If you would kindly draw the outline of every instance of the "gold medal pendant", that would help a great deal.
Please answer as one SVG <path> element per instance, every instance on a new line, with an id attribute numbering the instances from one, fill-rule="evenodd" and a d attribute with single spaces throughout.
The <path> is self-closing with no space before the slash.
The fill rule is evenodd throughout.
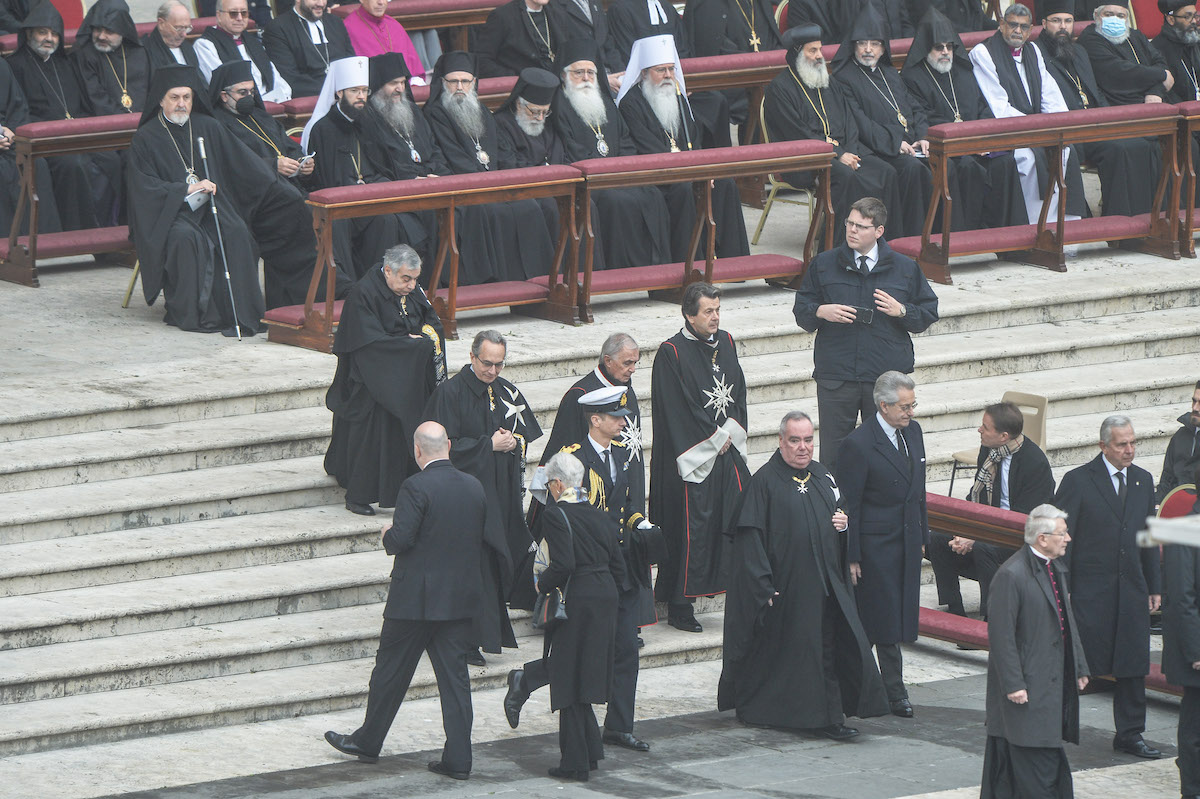
<path id="1" fill-rule="evenodd" d="M 1083 105 L 1085 109 L 1089 107 L 1089 102 L 1087 97 L 1085 93 L 1080 89 L 1079 95 Z"/>
<path id="2" fill-rule="evenodd" d="M 191 169 L 187 170 L 186 184 L 192 185 L 198 183 L 199 179 Z"/>
<path id="3" fill-rule="evenodd" d="M 597 142 L 596 149 L 600 156 L 605 157 L 609 154 L 609 147 L 606 141 L 602 135 L 597 135 Z"/>
<path id="4" fill-rule="evenodd" d="M 904 115 L 898 110 L 896 115 L 898 120 L 903 127 L 907 129 L 908 127 L 907 121 Z"/>
<path id="5" fill-rule="evenodd" d="M 961 122 L 963 121 L 959 113 L 956 112 L 954 116 L 954 122 Z"/>
<path id="6" fill-rule="evenodd" d="M 670 152 L 675 153 L 681 152 L 680 148 L 673 141 L 670 147 Z"/>
<path id="7" fill-rule="evenodd" d="M 132 99 L 128 93 L 122 93 L 120 100 L 121 105 L 126 109 L 130 109 L 133 103 Z"/>
<path id="8" fill-rule="evenodd" d="M 488 153 L 481 149 L 477 151 L 477 159 L 479 163 L 485 167 L 489 165 L 490 161 L 490 157 Z"/>

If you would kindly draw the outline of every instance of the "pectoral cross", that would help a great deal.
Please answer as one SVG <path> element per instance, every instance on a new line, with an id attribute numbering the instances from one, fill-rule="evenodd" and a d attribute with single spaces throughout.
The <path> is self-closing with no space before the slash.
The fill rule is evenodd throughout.
<path id="1" fill-rule="evenodd" d="M 761 39 L 758 37 L 756 32 L 752 30 L 751 35 L 749 39 L 749 43 L 753 49 L 754 52 L 759 52 L 759 46 L 761 43 Z"/>

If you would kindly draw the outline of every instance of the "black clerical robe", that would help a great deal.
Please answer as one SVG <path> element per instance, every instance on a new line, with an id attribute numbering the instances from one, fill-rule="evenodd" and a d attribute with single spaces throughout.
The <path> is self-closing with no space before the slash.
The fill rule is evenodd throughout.
<path id="1" fill-rule="evenodd" d="M 29 11 L 32 4 L 31 0 L 0 0 L 0 33 L 19 33 L 22 27 L 22 23 Z"/>
<path id="2" fill-rule="evenodd" d="M 391 291 L 380 268 L 372 268 L 346 296 L 333 346 L 339 364 L 325 402 L 333 414 L 332 436 L 325 459 L 325 469 L 346 491 L 346 501 L 392 507 L 402 481 L 419 471 L 413 457 L 413 433 L 420 422 L 426 402 L 436 386 L 446 378 L 444 333 L 436 312 L 419 286 L 403 299 Z"/>
<path id="3" fill-rule="evenodd" d="M 1126 105 L 1143 103 L 1146 96 L 1166 97 L 1167 93 L 1164 87 L 1168 66 L 1160 50 L 1151 46 L 1145 35 L 1137 30 L 1131 30 L 1128 39 L 1120 45 L 1112 44 L 1092 26 L 1086 29 L 1078 38 L 1076 44 L 1085 51 L 1093 69 L 1099 87 L 1110 105 Z"/>
<path id="4" fill-rule="evenodd" d="M 83 77 L 86 89 L 96 115 L 107 115 L 123 113 L 142 113 L 148 89 L 151 69 L 147 53 L 138 40 L 124 40 L 119 48 L 109 53 L 102 53 L 90 43 L 73 51 Z M 130 105 L 125 106 L 124 100 L 127 96 Z"/>
<path id="5" fill-rule="evenodd" d="M 907 4 L 907 18 L 916 27 L 931 8 L 936 9 L 950 20 L 955 32 L 960 33 L 993 30 L 997 27 L 997 23 L 985 15 L 983 5 L 977 0 L 904 0 Z"/>
<path id="6" fill-rule="evenodd" d="M 662 529 L 669 554 L 659 566 L 655 593 L 658 600 L 679 604 L 689 598 L 723 592 L 727 586 L 728 537 L 734 532 L 749 474 L 746 463 L 747 388 L 732 336 L 719 329 L 712 342 L 700 340 L 686 327 L 660 346 L 654 360 L 652 383 L 652 413 L 655 429 L 651 453 L 650 516 Z M 719 451 L 726 443 L 731 445 L 722 455 Z"/>
<path id="7" fill-rule="evenodd" d="M 499 110 L 494 116 L 497 125 L 498 139 L 502 162 L 513 168 L 519 168 L 566 163 L 564 146 L 552 125 L 545 125 L 541 134 L 537 136 L 531 136 L 521 129 L 516 119 L 514 110 Z"/>
<path id="8" fill-rule="evenodd" d="M 1167 102 L 1178 103 L 1200 99 L 1200 44 L 1187 44 L 1173 26 L 1164 24 L 1159 34 L 1150 43 L 1162 56 L 1174 78 L 1173 87 L 1165 98 Z"/>
<path id="9" fill-rule="evenodd" d="M 627 92 L 620 105 L 620 111 L 638 154 L 670 153 L 673 145 L 679 151 L 701 149 L 699 128 L 682 98 L 676 97 L 680 113 L 679 129 L 673 135 L 668 132 L 652 109 L 639 85 Z M 735 257 L 749 254 L 749 245 L 737 186 L 731 178 L 714 181 L 712 201 L 716 230 L 715 250 L 717 257 Z M 660 186 L 671 215 L 672 259 L 681 262 L 686 258 L 696 217 L 695 194 L 691 183 L 678 183 Z"/>
<path id="10" fill-rule="evenodd" d="M 445 426 L 451 442 L 451 460 L 455 467 L 479 479 L 484 488 L 488 506 L 484 537 L 490 556 L 484 559 L 484 596 L 489 597 L 477 620 L 477 642 L 485 651 L 499 653 L 501 645 L 515 647 L 516 643 L 504 604 L 513 588 L 512 574 L 531 558 L 529 550 L 532 540 L 523 513 L 525 455 L 529 444 L 541 436 L 541 429 L 525 398 L 513 384 L 498 376 L 490 385 L 481 381 L 468 364 L 457 374 L 436 388 L 425 407 L 424 416 Z M 512 452 L 493 452 L 491 436 L 501 428 L 511 431 L 518 441 L 518 447 Z"/>
<path id="11" fill-rule="evenodd" d="M 952 206 L 952 230 L 965 230 L 1026 224 L 1028 220 L 1015 161 L 1010 151 L 952 158 L 949 177 Z M 917 65 L 904 68 L 902 76 L 912 103 L 921 110 L 929 126 L 964 121 L 995 118 L 974 78 L 972 70 L 955 61 L 949 74 L 938 73 L 922 58 Z"/>
<path id="12" fill-rule="evenodd" d="M 890 712 L 883 685 L 859 616 L 843 552 L 845 544 L 831 520 L 839 505 L 832 478 L 824 467 L 814 462 L 803 472 L 786 464 L 778 450 L 750 481 L 731 544 L 729 588 L 725 606 L 723 667 L 718 689 L 718 710 L 736 709 L 738 718 L 747 723 L 789 728 L 814 729 L 842 723 L 846 716 L 879 716 Z"/>
<path id="13" fill-rule="evenodd" d="M 487 217 L 487 222 L 473 227 L 477 234 L 460 245 L 459 284 L 464 285 L 500 281 L 518 281 L 547 275 L 554 257 L 555 245 L 537 200 L 524 199 L 476 206 L 470 215 Z M 508 164 L 502 162 L 497 126 L 492 112 L 480 103 L 485 129 L 478 142 L 459 127 L 439 99 L 428 102 L 424 108 L 425 117 L 451 172 L 455 174 L 469 174 L 507 168 Z"/>
<path id="14" fill-rule="evenodd" d="M 623 71 L 629 59 L 622 60 L 620 54 L 610 33 L 604 5 L 598 0 L 553 0 L 558 6 L 560 13 L 559 17 L 564 29 L 565 41 L 578 40 L 586 40 L 594 42 L 603 62 L 604 68 L 612 75 Z"/>
<path id="15" fill-rule="evenodd" d="M 263 29 L 262 42 L 271 62 L 291 87 L 294 97 L 314 96 L 320 93 L 330 62 L 355 55 L 343 22 L 335 13 L 327 12 L 321 16 L 322 33 L 318 36 L 319 42 L 315 42 L 309 31 L 309 25 L 293 8 L 282 12 Z"/>
<path id="16" fill-rule="evenodd" d="M 683 20 L 695 56 L 706 56 L 774 50 L 783 48 L 782 40 L 774 19 L 774 11 L 768 0 L 751 0 L 739 6 L 736 0 L 687 0 Z"/>
<path id="17" fill-rule="evenodd" d="M 538 12 L 529 11 L 524 0 L 511 0 L 490 12 L 485 24 L 479 29 L 472 51 L 478 58 L 479 77 L 517 76 L 525 68 L 535 67 L 554 72 L 554 48 L 564 45 L 568 38 L 559 7 L 551 3 Z"/>
<path id="18" fill-rule="evenodd" d="M 673 36 L 679 59 L 691 58 L 692 54 L 692 44 L 679 13 L 669 0 L 657 0 L 657 8 L 652 16 L 647 0 L 614 0 L 608 5 L 607 18 L 610 35 L 623 63 L 628 63 L 633 43 L 639 39 L 659 35 L 668 34 Z"/>
<path id="19" fill-rule="evenodd" d="M 788 27 L 794 27 L 804 22 L 814 23 L 821 27 L 824 42 L 840 42 L 850 33 L 854 23 L 864 12 L 868 3 L 872 4 L 886 28 L 888 40 L 913 37 L 915 24 L 923 15 L 912 15 L 909 6 L 910 0 L 796 0 L 789 3 L 787 14 Z"/>
<path id="20" fill-rule="evenodd" d="M 23 92 L 6 60 L 0 59 L 0 125 L 13 131 L 31 121 L 28 105 Z M 6 149 L 0 149 L 0 235 L 7 236 L 12 227 L 21 188 L 20 173 L 16 165 L 15 153 L 11 143 Z M 38 226 L 41 233 L 62 231 L 49 168 L 45 159 L 38 159 L 37 188 L 41 202 Z M 28 206 L 24 218 L 20 221 L 19 230 L 23 234 L 28 231 Z"/>
<path id="21" fill-rule="evenodd" d="M 836 221 L 845 220 L 852 204 L 859 199 L 870 196 L 880 199 L 890 209 L 899 207 L 900 201 L 896 170 L 888 163 L 872 154 L 859 139 L 858 125 L 851 111 L 843 89 L 835 83 L 824 89 L 813 89 L 802 84 L 793 67 L 789 66 L 766 87 L 764 98 L 765 127 L 772 141 L 800 140 L 813 139 L 833 143 L 835 157 L 831 165 L 831 197 Z M 785 174 L 786 181 L 797 187 L 812 187 L 816 178 L 812 172 Z M 861 160 L 857 170 L 839 160 L 846 153 L 858 156 Z M 844 229 L 837 223 L 834 237 L 835 245 L 844 240 Z"/>
<path id="22" fill-rule="evenodd" d="M 151 72 L 163 66 L 168 66 L 180 63 L 172 51 L 165 43 L 157 27 L 142 37 L 141 42 L 148 56 Z M 185 64 L 200 70 L 198 59 L 191 39 L 185 38 L 178 49 L 184 60 Z"/>

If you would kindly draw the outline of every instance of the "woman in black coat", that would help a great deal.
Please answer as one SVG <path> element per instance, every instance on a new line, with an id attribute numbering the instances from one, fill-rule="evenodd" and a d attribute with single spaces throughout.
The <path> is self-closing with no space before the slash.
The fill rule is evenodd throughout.
<path id="1" fill-rule="evenodd" d="M 612 680 L 618 594 L 616 586 L 625 580 L 625 567 L 620 548 L 618 526 L 604 513 L 589 505 L 582 492 L 576 493 L 583 476 L 583 464 L 570 453 L 558 453 L 546 464 L 547 488 L 555 502 L 542 514 L 542 527 L 551 561 L 538 579 L 538 589 L 543 593 L 563 588 L 569 616 L 547 635 L 551 704 L 552 710 L 559 712 L 560 766 L 549 769 L 550 776 L 585 782 L 603 755 L 602 736 L 591 705 L 608 702 Z"/>

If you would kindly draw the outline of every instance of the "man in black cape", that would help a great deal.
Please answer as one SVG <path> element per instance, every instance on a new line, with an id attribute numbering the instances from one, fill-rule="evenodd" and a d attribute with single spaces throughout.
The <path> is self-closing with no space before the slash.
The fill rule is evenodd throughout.
<path id="1" fill-rule="evenodd" d="M 485 488 L 488 507 L 484 537 L 487 553 L 482 574 L 484 599 L 477 622 L 476 643 L 486 652 L 499 653 L 502 646 L 517 646 L 505 604 L 514 587 L 512 575 L 524 573 L 523 565 L 531 556 L 532 539 L 523 514 L 525 456 L 529 445 L 543 434 L 526 399 L 513 384 L 499 376 L 506 356 L 506 339 L 496 330 L 485 330 L 474 336 L 469 363 L 434 391 L 427 404 L 423 416 L 444 425 L 451 440 L 451 459 L 455 467 L 478 478 Z"/>
<path id="2" fill-rule="evenodd" d="M 897 172 L 901 203 L 894 208 L 893 229 L 899 237 L 920 235 L 932 191 L 932 175 L 927 161 L 928 143 L 924 136 L 928 127 L 923 110 L 909 98 L 904 82 L 892 64 L 889 41 L 882 19 L 870 6 L 854 24 L 833 60 L 833 81 L 844 87 L 857 122 L 860 141 L 878 157 L 890 164 Z M 964 191 L 982 191 L 984 187 L 977 185 L 961 186 Z"/>
<path id="3" fill-rule="evenodd" d="M 849 94 L 839 84 L 831 82 L 821 50 L 822 30 L 815 25 L 804 25 L 787 30 L 784 36 L 787 48 L 787 68 L 766 87 L 764 98 L 764 112 L 767 131 L 772 141 L 815 139 L 833 144 L 835 157 L 831 165 L 831 195 L 835 218 L 835 245 L 843 239 L 844 233 L 840 221 L 846 218 L 853 203 L 864 197 L 877 197 L 890 209 L 900 203 L 896 171 L 890 164 L 874 155 L 860 140 L 858 126 L 848 100 Z M 784 175 L 787 181 L 798 188 L 814 186 L 815 174 L 806 172 Z"/>
<path id="4" fill-rule="evenodd" d="M 1086 29 L 1078 38 L 1077 44 L 1085 51 L 1090 62 L 1099 87 L 1111 105 L 1125 105 L 1164 101 L 1174 84 L 1174 77 L 1159 49 L 1152 47 L 1144 33 L 1131 27 L 1129 21 L 1128 0 L 1111 0 L 1098 7 L 1096 24 Z"/>
<path id="5" fill-rule="evenodd" d="M 559 86 L 559 80 L 553 73 L 539 67 L 529 67 L 522 70 L 507 101 L 493 114 L 497 125 L 502 160 L 517 168 L 566 163 L 564 146 L 553 125 L 547 124 L 552 102 Z"/>
<path id="6" fill-rule="evenodd" d="M 0 235 L 7 236 L 12 226 L 21 189 L 20 172 L 17 167 L 14 146 L 16 128 L 32 121 L 24 94 L 6 60 L 0 59 Z M 40 200 L 38 227 L 40 232 L 56 232 L 62 229 L 52 185 L 50 170 L 44 159 L 39 159 L 37 173 L 37 188 Z M 25 216 L 20 222 L 20 233 L 28 231 L 29 210 L 27 205 Z"/>
<path id="7" fill-rule="evenodd" d="M 1161 171 L 1162 161 L 1158 140 L 1151 137 L 1082 143 L 1074 146 L 1080 160 L 1095 165 L 1099 173 L 1104 215 L 1137 215 L 1151 211 L 1158 177 Z M 1042 0 L 1043 30 L 1036 43 L 1043 53 L 1047 70 L 1057 83 L 1069 111 L 1108 106 L 1109 102 L 1098 85 L 1092 65 L 1086 52 L 1071 37 L 1074 19 L 1070 12 L 1071 0 Z"/>
<path id="8" fill-rule="evenodd" d="M 1195 8 L 1195 0 L 1158 0 L 1158 8 L 1165 18 L 1160 32 L 1150 43 L 1160 52 L 1173 75 L 1173 86 L 1166 99 L 1168 103 L 1178 103 L 1200 99 L 1200 35 Z"/>
<path id="9" fill-rule="evenodd" d="M 126 173 L 131 233 L 140 258 L 143 289 L 147 304 L 152 304 L 160 292 L 165 293 L 166 322 L 189 331 L 236 333 L 235 323 L 248 333 L 260 332 L 264 302 L 258 279 L 258 255 L 269 263 L 289 252 L 312 224 L 298 190 L 275 178 L 275 173 L 210 115 L 195 68 L 180 65 L 160 68 L 154 75 L 152 91 L 133 139 Z M 308 282 L 303 270 L 281 269 L 280 273 L 296 276 L 295 284 L 273 285 L 273 273 L 268 273 L 268 295 L 297 301 L 294 292 Z M 218 203 L 223 256 L 211 202 Z M 203 164 L 198 139 L 204 140 L 207 165 Z M 313 256 L 305 254 L 309 275 Z M 199 203 L 191 195 L 206 195 Z M 224 279 L 227 263 L 230 283 Z"/>
<path id="10" fill-rule="evenodd" d="M 663 34 L 640 40 L 634 45 L 618 97 L 620 111 L 639 154 L 679 152 L 702 148 L 700 127 L 693 115 L 673 37 Z M 715 254 L 719 257 L 736 257 L 750 254 L 737 185 L 727 178 L 713 181 L 712 210 L 716 225 Z M 696 217 L 695 189 L 689 182 L 659 186 L 671 215 L 672 259 L 682 262 L 687 256 Z"/>
<path id="11" fill-rule="evenodd" d="M 548 0 L 512 0 L 494 9 L 489 15 L 484 25 L 477 29 L 477 37 L 471 49 L 478 58 L 480 77 L 495 77 L 521 74 L 524 69 L 534 67 L 553 70 L 555 48 L 564 43 L 566 39 L 562 9 Z"/>
<path id="12" fill-rule="evenodd" d="M 746 384 L 732 336 L 720 328 L 720 289 L 708 284 L 692 283 L 685 291 L 681 308 L 686 325 L 660 346 L 654 360 L 652 383 L 652 414 L 655 426 L 651 457 L 650 516 L 662 527 L 667 547 L 667 558 L 659 563 L 655 598 L 668 603 L 668 624 L 688 632 L 702 632 L 692 607 L 695 597 L 717 594 L 727 588 L 727 538 L 733 533 L 741 506 L 742 493 L 750 477 L 747 467 L 747 401 Z"/>
<path id="13" fill-rule="evenodd" d="M 595 43 L 577 38 L 565 44 L 557 53 L 556 72 L 561 84 L 552 106 L 552 123 L 564 145 L 566 162 L 637 154 L 629 129 L 608 91 L 608 76 Z M 676 240 L 674 218 L 662 192 L 652 186 L 610 189 L 593 193 L 599 224 L 599 240 L 604 253 L 603 264 L 607 269 L 682 261 L 675 253 Z"/>
<path id="14" fill-rule="evenodd" d="M 814 429 L 810 416 L 793 410 L 781 420 L 778 450 L 750 481 L 731 546 L 729 589 L 725 605 L 723 667 L 718 689 L 718 710 L 736 709 L 738 719 L 749 725 L 811 730 L 836 741 L 856 737 L 859 731 L 844 724 L 847 715 L 862 717 L 886 715 L 888 707 L 881 679 L 858 614 L 848 570 L 842 556 L 847 522 L 833 478 L 822 465 L 813 461 Z"/>
<path id="15" fill-rule="evenodd" d="M 787 15 L 789 26 L 811 23 L 820 26 L 829 40 L 840 41 L 850 34 L 855 23 L 867 13 L 879 14 L 884 27 L 884 41 L 912 37 L 914 30 L 914 20 L 919 20 L 924 14 L 914 15 L 911 6 L 913 0 L 798 0 L 793 4 L 789 4 Z M 981 13 L 977 0 L 962 0 L 967 3 L 975 1 L 976 11 Z"/>
<path id="16" fill-rule="evenodd" d="M 977 0 L 905 0 L 908 4 L 908 19 L 912 21 L 921 20 L 929 9 L 934 9 L 946 16 L 957 33 L 962 33 L 992 30 L 996 29 L 997 23 L 988 17 L 983 5 Z"/>
<path id="17" fill-rule="evenodd" d="M 278 14 L 263 30 L 263 46 L 282 77 L 289 83 L 295 97 L 313 96 L 320 92 L 332 62 L 356 55 L 341 18 L 327 10 L 325 0 L 295 0 L 294 7 L 288 11 L 281 7 Z"/>
<path id="18" fill-rule="evenodd" d="M 929 126 L 948 123 L 995 118 L 974 78 L 972 65 L 960 38 L 947 18 L 932 7 L 918 26 L 906 61 L 901 73 L 911 101 L 921 109 Z M 952 203 L 952 230 L 967 230 L 1024 224 L 1028 222 L 1015 161 L 1010 151 L 952 158 L 949 178 Z"/>
<path id="19" fill-rule="evenodd" d="M 477 92 L 477 61 L 474 55 L 461 51 L 449 51 L 439 58 L 430 79 L 430 94 L 423 110 L 451 173 L 468 174 L 491 171 L 509 167 L 503 161 L 496 122 L 491 111 L 479 100 Z M 489 217 L 489 224 L 476 227 L 477 235 L 460 244 L 460 284 L 476 284 L 494 281 L 517 281 L 547 275 L 554 256 L 555 246 L 539 204 L 532 199 L 515 199 L 502 203 L 490 203 L 473 213 Z"/>
<path id="20" fill-rule="evenodd" d="M 23 22 L 17 50 L 7 60 L 23 90 L 29 107 L 30 121 L 45 121 L 88 117 L 92 115 L 91 104 L 76 63 L 63 52 L 63 19 L 50 0 L 39 0 Z M 43 161 L 49 166 L 61 227 L 67 231 L 113 224 L 117 191 L 120 185 L 120 157 L 115 151 L 90 154 L 61 155 Z"/>
<path id="21" fill-rule="evenodd" d="M 399 245 L 385 252 L 382 267 L 370 270 L 349 293 L 344 304 L 333 347 L 339 363 L 325 402 L 333 414 L 332 434 L 324 467 L 346 490 L 345 508 L 360 515 L 374 515 L 371 503 L 390 508 L 403 481 L 417 471 L 410 443 L 433 388 L 446 379 L 445 342 L 441 322 L 418 282 L 421 271 L 421 259 L 409 245 Z"/>
<path id="22" fill-rule="evenodd" d="M 189 9 L 180 1 L 164 3 L 158 10 L 156 28 L 143 36 L 141 41 L 149 59 L 151 71 L 165 65 L 184 64 L 200 69 L 194 47 L 188 36 L 192 29 L 192 22 Z"/>
<path id="23" fill-rule="evenodd" d="M 690 44 L 692 57 L 697 57 L 768 51 L 785 47 L 775 20 L 773 5 L 767 0 L 687 0 L 683 18 L 684 33 Z M 739 125 L 745 124 L 749 110 L 748 96 L 745 90 L 736 89 L 723 92 L 729 103 L 730 121 Z"/>
<path id="24" fill-rule="evenodd" d="M 78 64 L 96 116 L 123 113 L 141 113 L 147 96 L 151 67 L 145 48 L 142 46 L 125 0 L 100 0 L 89 9 L 77 33 L 73 55 Z"/>

